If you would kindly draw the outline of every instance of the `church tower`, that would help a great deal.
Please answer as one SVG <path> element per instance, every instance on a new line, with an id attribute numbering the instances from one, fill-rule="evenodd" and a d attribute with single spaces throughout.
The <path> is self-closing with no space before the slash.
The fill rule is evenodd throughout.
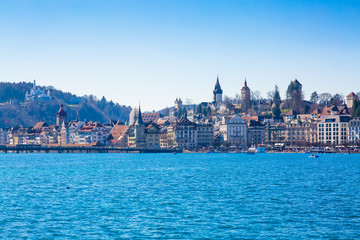
<path id="1" fill-rule="evenodd" d="M 60 108 L 57 113 L 56 116 L 56 125 L 61 125 L 63 121 L 64 123 L 66 120 L 66 116 L 67 116 L 66 112 L 63 107 L 63 104 L 60 104 Z"/>
<path id="2" fill-rule="evenodd" d="M 134 125 L 135 140 L 135 144 L 136 148 L 141 148 L 145 147 L 146 143 L 145 138 L 145 122 L 144 124 L 141 114 L 140 104 L 139 107 L 137 119 Z"/>
<path id="3" fill-rule="evenodd" d="M 215 87 L 213 91 L 214 98 L 214 102 L 222 102 L 222 94 L 223 92 L 220 86 L 219 81 L 219 77 L 217 77 L 217 79 Z"/>
<path id="4" fill-rule="evenodd" d="M 244 86 L 241 90 L 241 98 L 242 102 L 241 107 L 242 107 L 242 111 L 247 112 L 251 107 L 251 100 L 250 89 L 247 85 L 247 82 L 245 78 Z"/>

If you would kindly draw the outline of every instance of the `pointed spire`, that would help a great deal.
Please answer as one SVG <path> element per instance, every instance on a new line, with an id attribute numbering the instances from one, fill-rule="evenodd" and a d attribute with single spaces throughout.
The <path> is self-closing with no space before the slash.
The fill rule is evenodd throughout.
<path id="1" fill-rule="evenodd" d="M 144 124 L 141 114 L 140 102 L 139 105 L 138 116 L 135 124 L 138 125 Z"/>
<path id="2" fill-rule="evenodd" d="M 219 93 L 217 94 L 222 94 L 223 91 L 222 91 L 219 81 L 219 76 L 217 76 L 217 79 L 215 87 L 213 92 L 214 94 Z"/>
<path id="3" fill-rule="evenodd" d="M 245 76 L 245 79 L 244 86 L 247 87 L 247 81 Z"/>

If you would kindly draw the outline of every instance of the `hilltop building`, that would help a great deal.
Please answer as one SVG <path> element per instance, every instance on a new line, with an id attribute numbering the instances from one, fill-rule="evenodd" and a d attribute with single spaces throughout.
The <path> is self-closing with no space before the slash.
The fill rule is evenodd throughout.
<path id="1" fill-rule="evenodd" d="M 357 95 L 353 92 L 352 92 L 346 97 L 347 107 L 351 109 L 353 106 L 355 101 L 359 101 L 359 99 Z"/>
<path id="2" fill-rule="evenodd" d="M 247 85 L 247 82 L 245 78 L 244 86 L 241 90 L 241 97 L 242 103 L 241 108 L 242 106 L 242 111 L 247 112 L 251 107 L 251 98 L 250 89 Z"/>
<path id="3" fill-rule="evenodd" d="M 182 109 L 183 108 L 182 103 L 182 102 L 181 98 L 177 99 L 179 98 L 176 98 L 175 103 L 175 108 L 178 109 Z"/>
<path id="4" fill-rule="evenodd" d="M 222 96 L 223 90 L 222 90 L 220 85 L 219 82 L 219 77 L 217 77 L 217 79 L 214 90 L 213 89 L 214 101 L 216 103 L 221 103 L 222 101 Z"/>
<path id="5" fill-rule="evenodd" d="M 25 100 L 28 101 L 33 101 L 37 100 L 42 101 L 46 101 L 51 99 L 50 90 L 46 91 L 46 90 L 37 86 L 36 85 L 36 80 L 34 80 L 33 87 L 30 91 L 31 92 L 26 92 L 25 96 Z"/>

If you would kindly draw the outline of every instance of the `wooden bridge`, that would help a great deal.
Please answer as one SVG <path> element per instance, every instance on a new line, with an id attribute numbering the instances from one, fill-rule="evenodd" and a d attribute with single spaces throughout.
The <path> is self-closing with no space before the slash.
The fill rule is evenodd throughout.
<path id="1" fill-rule="evenodd" d="M 52 152 L 61 153 L 181 153 L 183 150 L 175 149 L 154 149 L 132 148 L 122 148 L 112 147 L 90 146 L 52 146 L 30 145 L 16 145 L 12 146 L 0 145 L 0 152 L 9 153 L 7 152 L 20 153 L 31 153 L 36 152 L 41 153 L 39 152 L 48 153 Z"/>

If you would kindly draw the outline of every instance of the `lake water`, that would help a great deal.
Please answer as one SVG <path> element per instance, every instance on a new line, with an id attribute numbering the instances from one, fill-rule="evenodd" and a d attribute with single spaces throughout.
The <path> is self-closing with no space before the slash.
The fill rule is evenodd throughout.
<path id="1" fill-rule="evenodd" d="M 127 238 L 136 239 L 201 239 L 205 238 L 236 239 L 314 239 L 318 238 L 341 239 L 360 239 L 360 155 L 326 154 L 317 159 L 308 158 L 306 154 L 260 154 L 254 155 L 236 154 L 41 154 L 0 154 L 0 237 L 5 238 L 20 238 L 45 239 L 62 238 L 101 239 Z"/>

